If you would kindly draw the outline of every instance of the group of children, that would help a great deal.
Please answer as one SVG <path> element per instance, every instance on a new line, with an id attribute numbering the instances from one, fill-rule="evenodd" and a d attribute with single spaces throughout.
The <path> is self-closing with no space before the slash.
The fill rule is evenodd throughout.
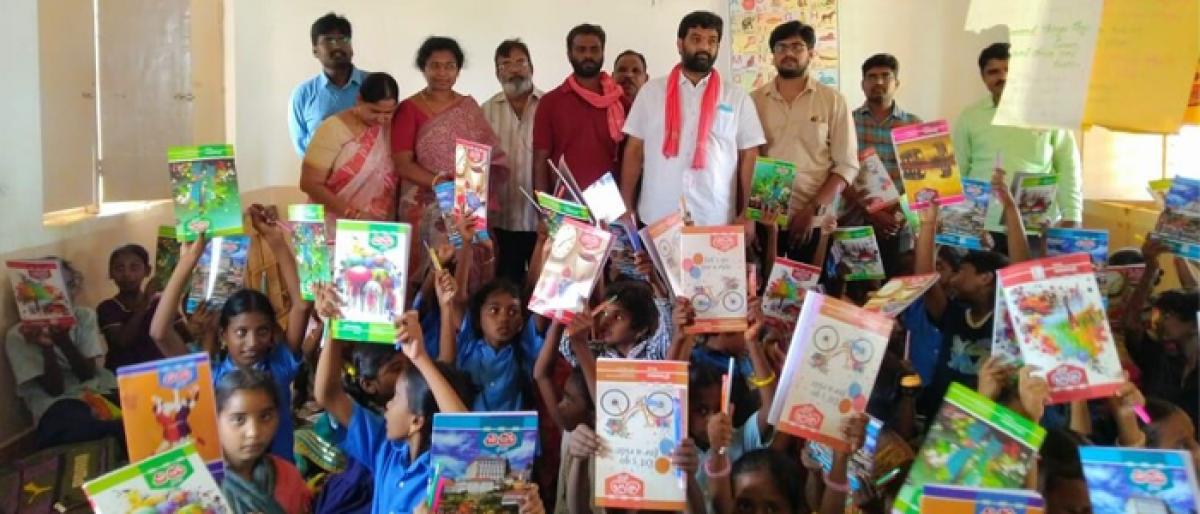
<path id="1" fill-rule="evenodd" d="M 670 455 L 670 465 L 686 474 L 688 512 L 784 513 L 889 512 L 951 382 L 961 383 L 1045 427 L 1049 433 L 1026 486 L 1043 495 L 1049 513 L 1091 512 L 1077 447 L 1090 445 L 1183 449 L 1200 465 L 1197 437 L 1197 288 L 1186 273 L 1183 288 L 1154 294 L 1164 247 L 1150 237 L 1142 249 L 1113 253 L 1114 263 L 1144 262 L 1148 271 L 1127 304 L 1122 355 L 1130 379 L 1113 398 L 1048 406 L 1048 386 L 1034 369 L 1009 367 L 990 357 L 998 270 L 1031 257 L 1023 225 L 1000 170 L 993 191 L 1006 210 L 1007 252 L 958 250 L 934 245 L 938 208 L 923 209 L 913 255 L 888 266 L 897 275 L 939 273 L 940 281 L 899 316 L 865 413 L 851 416 L 841 429 L 852 451 L 835 451 L 823 466 L 805 441 L 775 430 L 767 420 L 791 336 L 764 324 L 759 290 L 750 291 L 748 330 L 739 333 L 689 334 L 697 313 L 685 298 L 672 298 L 647 253 L 636 254 L 633 262 L 646 281 L 624 276 L 611 265 L 584 309 L 565 325 L 531 313 L 525 306 L 549 249 L 542 226 L 530 270 L 515 274 L 491 268 L 500 249 L 488 242 L 451 246 L 444 227 L 418 232 L 442 266 L 430 266 L 395 321 L 396 346 L 342 342 L 323 332 L 340 314 L 338 292 L 331 284 L 314 285 L 315 302 L 303 302 L 287 226 L 256 205 L 247 211 L 254 230 L 276 258 L 289 303 L 284 316 L 260 290 L 245 287 L 220 304 L 183 316 L 178 306 L 207 242 L 204 237 L 182 245 L 179 262 L 165 285 L 151 282 L 147 250 L 133 244 L 113 250 L 108 270 L 119 292 L 96 309 L 77 308 L 77 325 L 66 331 L 14 326 L 5 345 L 23 397 L 38 420 L 38 443 L 47 446 L 120 432 L 120 423 L 98 416 L 83 396 L 96 393 L 114 400 L 113 368 L 201 350 L 213 358 L 220 442 L 227 472 L 220 488 L 236 512 L 418 512 L 428 510 L 434 413 L 535 410 L 539 413 L 539 456 L 518 508 L 521 513 L 603 511 L 592 504 L 592 459 L 607 447 L 596 425 L 597 357 L 689 361 L 686 436 Z M 345 471 L 310 482 L 296 469 L 297 419 L 307 427 L 314 418 L 322 436 L 346 457 Z M 761 279 L 770 275 L 779 229 L 768 223 L 746 255 Z M 847 282 L 833 270 L 820 280 L 825 294 L 861 304 L 878 282 Z M 870 476 L 856 476 L 849 464 L 866 437 L 868 415 L 882 421 Z M 323 414 L 301 419 L 293 405 L 311 396 Z M 723 403 L 722 376 L 731 357 L 735 363 L 728 409 Z M 473 218 L 454 226 L 464 241 L 475 241 Z M 828 219 L 820 232 L 826 237 L 837 222 Z M 1137 411 L 1144 408 L 1151 422 L 1140 422 Z"/>

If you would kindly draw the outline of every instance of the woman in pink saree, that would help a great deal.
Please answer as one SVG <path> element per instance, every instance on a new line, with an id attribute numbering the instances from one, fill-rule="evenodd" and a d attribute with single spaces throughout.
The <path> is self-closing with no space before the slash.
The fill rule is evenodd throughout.
<path id="1" fill-rule="evenodd" d="M 398 179 L 391 156 L 390 145 L 392 116 L 398 104 L 398 84 L 387 73 L 371 73 L 362 82 L 358 99 L 355 106 L 331 116 L 322 122 L 312 137 L 304 157 L 300 187 L 310 198 L 311 202 L 325 206 L 328 239 L 333 242 L 335 220 L 339 218 L 390 221 L 396 218 L 396 199 Z"/>

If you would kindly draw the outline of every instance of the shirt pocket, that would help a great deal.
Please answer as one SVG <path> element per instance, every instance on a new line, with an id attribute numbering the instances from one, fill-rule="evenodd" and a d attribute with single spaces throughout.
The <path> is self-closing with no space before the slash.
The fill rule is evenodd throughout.
<path id="1" fill-rule="evenodd" d="M 807 146 L 811 145 L 810 150 L 818 152 L 828 146 L 829 130 L 829 124 L 827 120 L 815 117 L 806 120 L 802 120 L 799 124 L 799 135 L 802 142 Z"/>
<path id="2" fill-rule="evenodd" d="M 726 103 L 720 103 L 716 108 L 713 121 L 712 134 L 721 139 L 732 138 L 736 135 L 737 127 L 734 110 L 732 106 Z"/>

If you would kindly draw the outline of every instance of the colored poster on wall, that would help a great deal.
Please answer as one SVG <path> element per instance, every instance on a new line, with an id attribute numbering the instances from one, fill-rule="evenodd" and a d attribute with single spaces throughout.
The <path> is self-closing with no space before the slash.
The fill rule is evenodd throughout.
<path id="1" fill-rule="evenodd" d="M 839 48 L 837 0 L 802 0 L 784 2 L 779 0 L 730 0 L 730 22 L 732 37 L 731 72 L 734 82 L 747 91 L 757 89 L 774 78 L 776 71 L 773 65 L 772 51 L 769 47 L 769 35 L 775 27 L 787 21 L 798 20 L 814 27 L 816 34 L 816 46 L 808 71 L 824 85 L 839 88 Z"/>

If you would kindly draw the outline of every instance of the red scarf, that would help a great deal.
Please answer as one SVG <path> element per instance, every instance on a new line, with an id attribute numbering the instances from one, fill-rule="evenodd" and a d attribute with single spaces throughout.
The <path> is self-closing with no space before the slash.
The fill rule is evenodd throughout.
<path id="1" fill-rule="evenodd" d="M 683 124 L 679 88 L 681 67 L 678 63 L 668 75 L 666 89 L 665 128 L 663 155 L 668 158 L 677 157 L 679 153 L 680 138 Z M 710 73 L 702 101 L 699 122 L 697 129 L 695 150 L 691 168 L 695 170 L 705 169 L 707 161 L 706 154 L 707 138 L 713 123 L 720 92 L 720 75 L 714 67 Z"/>
<path id="2" fill-rule="evenodd" d="M 603 94 L 598 94 L 579 85 L 574 74 L 570 75 L 566 82 L 569 87 L 586 102 L 593 107 L 599 109 L 607 109 L 607 122 L 610 135 L 615 142 L 620 142 L 624 139 L 623 128 L 626 116 L 624 107 L 621 101 L 623 91 L 607 73 L 599 72 L 599 79 Z"/>

